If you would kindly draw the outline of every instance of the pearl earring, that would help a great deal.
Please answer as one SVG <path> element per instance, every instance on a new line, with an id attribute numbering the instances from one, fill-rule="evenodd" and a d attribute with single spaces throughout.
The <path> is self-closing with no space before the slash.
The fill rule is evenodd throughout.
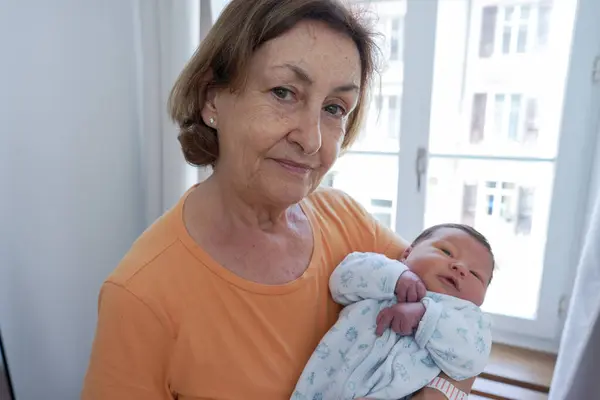
<path id="1" fill-rule="evenodd" d="M 211 126 L 215 124 L 215 120 L 212 116 L 211 118 L 210 116 L 209 123 Z"/>

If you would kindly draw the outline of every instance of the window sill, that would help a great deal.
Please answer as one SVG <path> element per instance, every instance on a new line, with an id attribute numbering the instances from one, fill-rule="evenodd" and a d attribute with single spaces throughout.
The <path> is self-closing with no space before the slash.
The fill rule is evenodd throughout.
<path id="1" fill-rule="evenodd" d="M 475 382 L 470 399 L 503 399 L 536 400 L 547 399 L 556 360 L 556 355 L 494 343 L 490 360 L 485 370 Z"/>

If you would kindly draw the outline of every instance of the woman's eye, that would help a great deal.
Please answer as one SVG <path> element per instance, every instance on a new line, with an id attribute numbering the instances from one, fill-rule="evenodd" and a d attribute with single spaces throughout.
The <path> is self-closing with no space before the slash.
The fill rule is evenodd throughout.
<path id="1" fill-rule="evenodd" d="M 284 100 L 289 100 L 293 93 L 291 90 L 282 87 L 278 87 L 271 90 L 271 92 L 278 98 Z"/>
<path id="2" fill-rule="evenodd" d="M 324 110 L 329 113 L 333 115 L 333 116 L 342 117 L 346 115 L 346 110 L 342 107 L 338 105 L 334 104 L 326 106 L 325 106 Z"/>

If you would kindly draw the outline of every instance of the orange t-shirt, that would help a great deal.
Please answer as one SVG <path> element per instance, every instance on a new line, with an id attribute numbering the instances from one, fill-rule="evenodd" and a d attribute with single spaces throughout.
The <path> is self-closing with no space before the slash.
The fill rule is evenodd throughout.
<path id="1" fill-rule="evenodd" d="M 153 224 L 134 244 L 120 264 L 103 285 L 100 294 L 97 330 L 82 395 L 82 400 L 169 400 L 173 399 L 272 400 L 289 399 L 303 368 L 319 341 L 337 319 L 341 307 L 333 302 L 328 291 L 328 280 L 332 270 L 352 251 L 380 252 L 397 259 L 407 245 L 403 240 L 379 224 L 356 202 L 342 192 L 330 189 L 320 189 L 302 201 L 301 205 L 311 224 L 315 246 L 309 266 L 300 278 L 285 285 L 264 285 L 244 280 L 219 265 L 192 240 L 183 224 L 182 211 L 185 198 Z"/>

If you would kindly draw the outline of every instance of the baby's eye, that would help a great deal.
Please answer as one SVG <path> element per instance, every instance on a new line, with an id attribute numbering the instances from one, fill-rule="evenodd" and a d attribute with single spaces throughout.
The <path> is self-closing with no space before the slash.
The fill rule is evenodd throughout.
<path id="1" fill-rule="evenodd" d="M 444 248 L 441 248 L 441 251 L 448 256 L 452 257 L 452 253 L 448 250 Z"/>
<path id="2" fill-rule="evenodd" d="M 473 271 L 470 271 L 472 275 L 476 277 L 477 279 L 482 280 L 479 274 Z"/>

